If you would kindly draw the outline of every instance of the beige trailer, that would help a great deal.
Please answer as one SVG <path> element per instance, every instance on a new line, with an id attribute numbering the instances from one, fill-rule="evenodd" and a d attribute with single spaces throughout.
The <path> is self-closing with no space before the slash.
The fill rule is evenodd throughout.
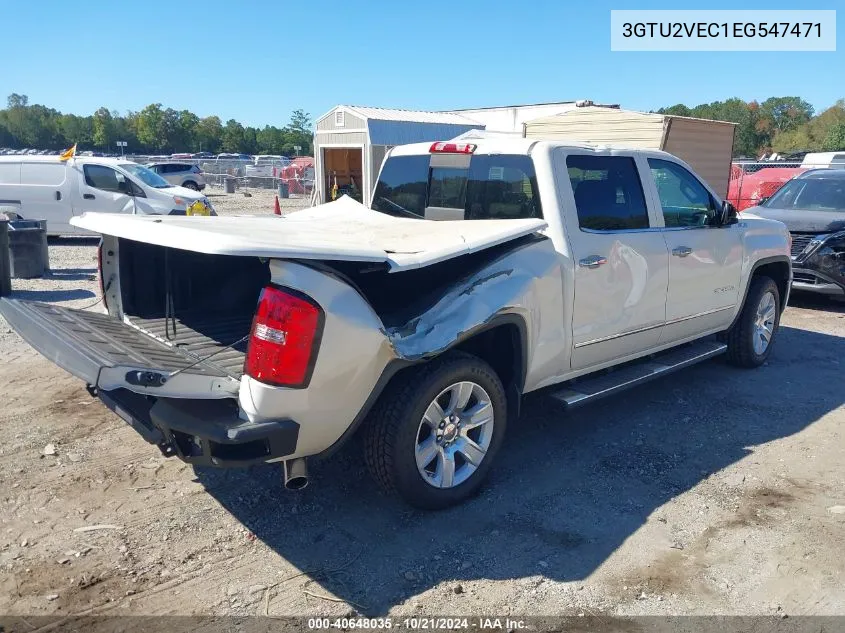
<path id="1" fill-rule="evenodd" d="M 726 196 L 728 188 L 735 130 L 735 124 L 728 122 L 642 112 L 601 107 L 579 107 L 560 114 L 536 119 L 524 123 L 523 134 L 528 138 L 559 140 L 566 139 L 600 145 L 655 149 L 663 150 L 677 156 L 686 162 L 721 196 Z"/>

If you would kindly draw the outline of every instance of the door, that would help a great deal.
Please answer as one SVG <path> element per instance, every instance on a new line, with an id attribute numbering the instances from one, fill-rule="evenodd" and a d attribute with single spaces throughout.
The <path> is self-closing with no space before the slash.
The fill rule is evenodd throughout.
<path id="1" fill-rule="evenodd" d="M 654 226 L 656 215 L 649 212 L 639 171 L 633 156 L 613 151 L 605 155 L 567 154 L 565 164 L 571 189 L 564 188 L 566 195 L 572 194 L 571 202 L 565 205 L 565 223 L 575 265 L 575 285 L 573 315 L 572 369 L 583 369 L 622 358 L 657 346 L 665 319 L 665 298 L 668 279 L 668 254 L 660 230 Z"/>
<path id="2" fill-rule="evenodd" d="M 79 196 L 74 205 L 74 213 L 78 215 L 84 212 L 117 213 L 134 213 L 134 198 L 126 193 L 131 190 L 131 185 L 125 175 L 107 165 L 91 164 L 78 164 L 73 167 L 78 171 L 79 191 Z"/>
<path id="3" fill-rule="evenodd" d="M 57 161 L 55 162 L 25 162 L 20 165 L 21 201 L 21 216 L 27 219 L 46 219 L 48 234 L 74 233 L 78 231 L 68 223 L 72 215 L 71 181 L 68 177 L 67 163 Z"/>
<path id="4" fill-rule="evenodd" d="M 742 256 L 741 232 L 736 225 L 719 227 L 721 204 L 699 179 L 682 165 L 670 160 L 649 158 L 648 163 L 651 174 L 654 194 L 660 206 L 664 228 L 662 232 L 669 254 L 669 279 L 666 312 L 667 323 L 661 340 L 668 342 L 685 339 L 715 328 L 728 327 L 731 323 L 739 296 Z"/>

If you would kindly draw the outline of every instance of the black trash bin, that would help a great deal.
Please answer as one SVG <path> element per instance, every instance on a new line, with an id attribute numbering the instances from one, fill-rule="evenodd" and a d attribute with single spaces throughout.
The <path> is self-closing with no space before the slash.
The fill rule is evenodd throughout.
<path id="1" fill-rule="evenodd" d="M 8 220 L 0 220 L 0 297 L 11 295 L 11 276 L 9 247 L 8 230 Z"/>
<path id="2" fill-rule="evenodd" d="M 278 187 L 278 196 L 282 199 L 289 198 L 289 187 L 288 182 L 280 181 Z"/>
<path id="3" fill-rule="evenodd" d="M 235 193 L 235 182 L 236 184 L 235 177 L 227 176 L 224 181 L 225 193 Z"/>
<path id="4" fill-rule="evenodd" d="M 49 266 L 46 231 L 46 221 L 38 220 L 14 220 L 8 222 L 8 259 L 11 277 L 24 279 L 42 277 Z"/>

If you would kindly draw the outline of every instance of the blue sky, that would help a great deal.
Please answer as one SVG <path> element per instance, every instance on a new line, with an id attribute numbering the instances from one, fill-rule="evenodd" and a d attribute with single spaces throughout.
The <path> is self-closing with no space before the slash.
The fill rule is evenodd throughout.
<path id="1" fill-rule="evenodd" d="M 89 114 L 102 105 L 123 112 L 154 103 L 254 125 L 285 125 L 293 109 L 303 108 L 316 118 L 338 103 L 434 110 L 584 99 L 646 110 L 681 102 L 690 105 L 737 96 L 746 100 L 789 95 L 800 95 L 820 111 L 845 95 L 845 11 L 839 11 L 836 53 L 630 53 L 610 51 L 610 9 L 684 8 L 733 9 L 833 9 L 845 7 L 841 0 L 744 2 L 711 0 L 694 4 L 640 0 L 569 2 L 479 0 L 319 1 L 271 0 L 164 2 L 75 2 L 47 0 L 3 3 L 3 42 L 7 57 L 0 67 L 0 97 L 15 91 L 66 113 Z"/>

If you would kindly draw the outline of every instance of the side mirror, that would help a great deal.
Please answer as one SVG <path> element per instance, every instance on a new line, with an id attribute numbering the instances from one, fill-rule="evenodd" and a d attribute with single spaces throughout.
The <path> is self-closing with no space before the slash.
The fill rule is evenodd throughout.
<path id="1" fill-rule="evenodd" d="M 131 196 L 132 194 L 131 188 L 129 184 L 126 180 L 118 180 L 117 185 L 118 192 Z"/>
<path id="2" fill-rule="evenodd" d="M 720 226 L 729 226 L 738 222 L 738 214 L 736 209 L 733 204 L 727 201 L 723 201 L 722 205 L 720 221 Z"/>

